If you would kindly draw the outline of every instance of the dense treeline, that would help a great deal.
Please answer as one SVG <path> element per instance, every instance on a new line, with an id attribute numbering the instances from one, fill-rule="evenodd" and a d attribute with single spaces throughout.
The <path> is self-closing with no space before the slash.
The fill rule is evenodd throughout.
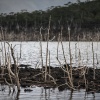
<path id="1" fill-rule="evenodd" d="M 69 25 L 71 28 L 71 40 L 77 40 L 77 36 L 79 35 L 81 40 L 87 39 L 91 37 L 88 36 L 92 36 L 96 39 L 98 35 L 99 37 L 100 25 L 100 2 L 99 0 L 95 0 L 91 1 L 87 0 L 86 2 L 80 2 L 80 0 L 78 0 L 78 3 L 73 3 L 69 2 L 63 6 L 57 6 L 55 7 L 53 6 L 49 8 L 45 11 L 39 10 L 40 11 L 27 12 L 26 10 L 22 10 L 21 12 L 16 13 L 12 12 L 8 14 L 3 14 L 3 12 L 0 16 L 0 20 L 1 32 L 3 32 L 4 36 L 5 39 L 12 40 L 39 40 L 40 27 L 41 28 L 42 26 L 42 30 L 43 40 L 46 40 L 47 28 L 48 28 L 49 18 L 51 15 L 50 33 L 50 37 L 51 39 L 54 35 L 55 36 L 55 40 L 57 40 L 57 38 L 60 32 L 62 26 L 63 28 L 63 40 L 68 40 L 68 33 L 67 29 Z"/>

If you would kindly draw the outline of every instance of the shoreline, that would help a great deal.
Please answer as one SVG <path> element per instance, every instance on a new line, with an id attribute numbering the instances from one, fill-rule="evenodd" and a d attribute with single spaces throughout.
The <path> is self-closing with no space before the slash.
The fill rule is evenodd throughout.
<path id="1" fill-rule="evenodd" d="M 24 65 L 22 66 L 26 68 L 24 68 L 20 67 L 19 70 L 19 78 L 21 87 L 32 87 L 34 85 L 41 87 L 48 88 L 52 88 L 57 87 L 63 90 L 66 89 L 70 89 L 70 87 L 66 84 L 69 83 L 68 75 L 59 67 L 51 67 L 53 66 L 47 67 L 47 70 L 48 74 L 50 69 L 50 74 L 53 78 L 51 78 L 47 76 L 47 80 L 45 81 L 44 77 L 44 73 L 41 71 L 45 69 L 37 68 L 37 69 L 26 67 Z M 95 69 L 95 79 L 93 79 L 93 68 L 83 67 L 74 67 L 72 71 L 73 81 L 73 87 L 76 89 L 86 89 L 87 92 L 91 91 L 100 92 L 100 69 Z M 0 75 L 0 84 L 6 84 L 4 78 L 6 78 L 7 82 L 11 83 L 10 82 L 10 79 L 8 75 L 6 73 L 2 79 Z M 86 68 L 86 71 L 83 75 L 82 73 L 82 69 L 85 68 Z M 7 69 L 5 69 L 4 72 L 7 73 Z M 15 85 L 14 79 L 13 82 Z M 13 67 L 12 70 L 13 71 L 14 71 Z M 0 71 L 1 73 L 1 68 Z M 54 78 L 54 80 L 52 79 Z M 55 83 L 56 81 L 56 85 Z M 70 71 L 70 68 L 69 69 Z"/>

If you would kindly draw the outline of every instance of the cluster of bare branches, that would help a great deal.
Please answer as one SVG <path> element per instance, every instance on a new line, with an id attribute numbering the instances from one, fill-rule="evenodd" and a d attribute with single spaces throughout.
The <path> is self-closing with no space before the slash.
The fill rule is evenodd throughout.
<path id="1" fill-rule="evenodd" d="M 14 47 L 11 47 L 13 46 L 8 43 L 9 42 L 4 42 L 3 44 L 2 42 L 2 46 L 4 43 L 4 49 L 2 47 L 2 51 L 5 50 L 3 51 L 5 52 L 1 54 L 3 55 L 1 56 L 5 58 L 3 58 L 1 59 L 3 59 L 3 66 L 1 66 L 2 73 L 1 74 L 3 79 L 4 77 L 5 83 L 9 86 L 10 90 L 12 86 L 14 91 L 15 90 L 14 86 L 15 88 L 14 84 L 15 85 L 17 86 L 17 90 L 20 91 L 20 85 L 19 78 L 18 74 L 19 74 L 18 62 L 16 58 L 15 59 L 14 51 Z M 5 78 L 5 75 L 8 74 L 10 81 L 11 82 L 6 81 L 9 80 Z M 13 67 L 14 70 L 12 70 L 12 66 L 11 60 L 12 58 L 14 65 L 13 63 L 14 67 L 13 65 L 14 69 Z M 6 43 L 8 46 L 8 51 L 6 50 L 5 45 Z M 8 73 L 5 73 L 4 70 L 6 69 Z M 5 55 L 5 57 L 4 57 L 4 53 L 6 54 Z"/>
<path id="2" fill-rule="evenodd" d="M 69 50 L 70 64 L 68 64 L 67 60 L 65 54 L 66 56 L 63 43 L 62 35 L 63 31 L 63 27 L 61 27 L 61 31 L 58 38 L 57 52 L 57 56 L 56 58 L 58 62 L 60 65 L 60 67 L 67 76 L 64 76 L 65 80 L 66 78 L 66 83 L 65 83 L 70 89 L 74 90 L 77 88 L 74 85 L 73 80 L 74 82 L 73 73 L 76 70 L 80 70 L 80 76 L 83 76 L 83 78 L 85 85 L 86 89 L 88 87 L 87 84 L 88 86 L 88 81 L 86 80 L 87 66 L 83 66 L 85 65 L 83 63 L 82 67 L 80 63 L 82 62 L 81 59 L 81 52 L 79 48 L 79 53 L 78 57 L 79 57 L 78 61 L 79 63 L 79 67 L 77 68 L 73 68 L 72 66 L 72 62 L 73 58 L 71 50 L 71 29 L 69 25 L 68 28 L 69 44 Z M 2 41 L 4 41 L 4 42 L 1 42 L 1 48 L 2 56 L 1 60 L 2 58 L 2 63 L 3 63 L 1 67 L 1 77 L 4 78 L 5 82 L 9 87 L 11 89 L 12 87 L 14 91 L 15 88 L 15 84 L 17 86 L 17 90 L 20 91 L 20 83 L 19 74 L 18 61 L 15 56 L 14 51 L 14 49 L 15 45 L 14 47 L 8 42 L 6 42 L 4 40 L 4 34 L 2 29 L 1 28 Z M 32 77 L 35 77 L 39 75 L 42 75 L 43 78 L 45 83 L 49 81 L 53 81 L 53 82 L 56 86 L 57 82 L 56 84 L 56 79 L 51 75 L 50 62 L 50 52 L 48 48 L 49 46 L 50 29 L 51 17 L 51 15 L 49 19 L 48 31 L 46 37 L 47 42 L 46 53 L 46 62 L 44 67 L 43 61 L 44 61 L 42 53 L 42 45 L 43 37 L 41 32 L 42 28 L 41 26 L 40 31 L 40 41 L 39 39 L 40 45 L 40 50 L 41 62 L 41 66 L 42 68 L 41 73 L 38 74 Z M 60 62 L 62 61 L 60 61 L 58 52 L 59 46 L 60 42 L 61 43 L 63 55 L 65 65 Z M 92 46 L 93 62 L 93 79 L 95 79 L 95 70 L 96 68 L 94 62 L 94 49 L 93 40 L 92 42 Z M 3 77 L 7 74 L 10 80 L 10 81 L 9 83 L 5 77 Z M 11 59 L 13 60 L 14 66 L 14 70 L 12 70 L 12 66 Z M 22 44 L 20 44 L 20 59 L 21 57 L 21 50 Z M 5 73 L 4 70 L 7 69 L 8 73 Z M 8 45 L 8 49 L 6 49 L 6 45 Z M 75 51 L 76 49 L 76 43 L 75 45 Z M 88 57 L 87 55 L 87 59 L 88 61 Z M 79 41 L 79 36 L 78 39 Z M 54 38 L 51 40 L 52 41 Z M 75 55 L 76 57 L 76 54 Z"/>
<path id="3" fill-rule="evenodd" d="M 13 48 L 12 44 L 8 43 L 10 42 L 5 42 L 4 39 L 4 35 L 2 30 L 1 28 L 2 34 L 1 49 L 2 55 L 1 60 L 2 60 L 0 64 L 2 63 L 2 65 L 0 65 L 1 67 L 1 74 L 0 74 L 2 79 L 4 79 L 5 83 L 8 85 L 10 90 L 11 90 L 12 87 L 14 92 L 15 89 L 15 84 L 17 86 L 17 90 L 20 91 L 20 87 L 19 76 L 18 77 L 19 72 L 18 63 L 18 59 L 15 58 L 14 49 L 15 45 Z M 11 81 L 9 82 L 7 81 L 8 79 L 6 79 L 5 75 L 8 75 L 9 80 Z M 13 65 L 14 69 L 13 67 L 14 70 L 12 70 L 12 64 L 11 60 L 13 60 L 13 63 L 14 67 Z M 7 71 L 7 73 L 5 73 L 5 68 Z M 6 48 L 7 45 L 8 48 Z"/>

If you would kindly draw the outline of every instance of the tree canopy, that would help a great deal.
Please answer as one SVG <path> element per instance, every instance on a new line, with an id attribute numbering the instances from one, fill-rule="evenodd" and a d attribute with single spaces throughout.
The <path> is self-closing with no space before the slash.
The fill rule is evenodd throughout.
<path id="1" fill-rule="evenodd" d="M 79 29 L 86 30 L 91 30 L 100 29 L 100 4 L 99 0 L 94 0 L 90 1 L 88 0 L 84 2 L 80 2 L 80 0 L 78 0 L 78 3 L 74 3 L 68 2 L 69 3 L 62 5 L 64 6 L 53 6 L 49 8 L 45 11 L 40 10 L 36 10 L 32 12 L 27 12 L 27 10 L 21 10 L 21 12 L 17 12 L 17 13 L 12 12 L 8 14 L 1 13 L 0 16 L 0 26 L 7 29 L 8 32 L 13 31 L 17 32 L 17 30 L 20 31 L 25 31 L 35 29 L 35 31 L 40 29 L 40 27 L 45 28 L 49 27 L 48 26 L 49 18 L 51 15 L 51 29 L 52 31 L 57 33 L 61 28 L 62 26 L 64 30 L 65 28 L 66 30 L 69 25 L 70 25 L 72 30 L 76 30 L 74 29 L 81 30 Z"/>

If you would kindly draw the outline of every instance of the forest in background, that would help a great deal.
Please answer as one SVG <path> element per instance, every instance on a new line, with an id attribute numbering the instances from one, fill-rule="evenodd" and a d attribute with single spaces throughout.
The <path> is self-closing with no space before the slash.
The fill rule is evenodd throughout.
<path id="1" fill-rule="evenodd" d="M 22 12 L 13 13 L 15 12 L 8 13 L 10 14 L 2 13 L 0 15 L 0 40 L 13 41 L 39 41 L 40 39 L 40 31 L 41 29 L 42 39 L 44 41 L 46 41 L 47 37 L 49 21 L 50 16 L 51 17 L 50 24 L 50 30 L 49 39 L 52 39 L 52 37 L 54 41 L 57 41 L 58 39 L 59 34 L 61 33 L 61 28 L 62 30 L 62 40 L 65 41 L 69 39 L 68 28 L 69 26 L 71 31 L 70 36 L 71 36 L 70 39 L 72 41 L 78 41 L 76 40 L 85 41 L 91 41 L 91 40 L 95 41 L 100 40 L 100 1 L 98 0 L 94 0 L 90 1 L 88 0 L 84 2 L 80 2 L 80 0 L 77 0 L 77 3 L 73 3 L 69 2 L 68 3 L 63 5 L 64 6 L 52 6 L 45 11 L 40 10 L 36 10 L 32 12 L 28 12 L 26 9 L 20 11 Z"/>

